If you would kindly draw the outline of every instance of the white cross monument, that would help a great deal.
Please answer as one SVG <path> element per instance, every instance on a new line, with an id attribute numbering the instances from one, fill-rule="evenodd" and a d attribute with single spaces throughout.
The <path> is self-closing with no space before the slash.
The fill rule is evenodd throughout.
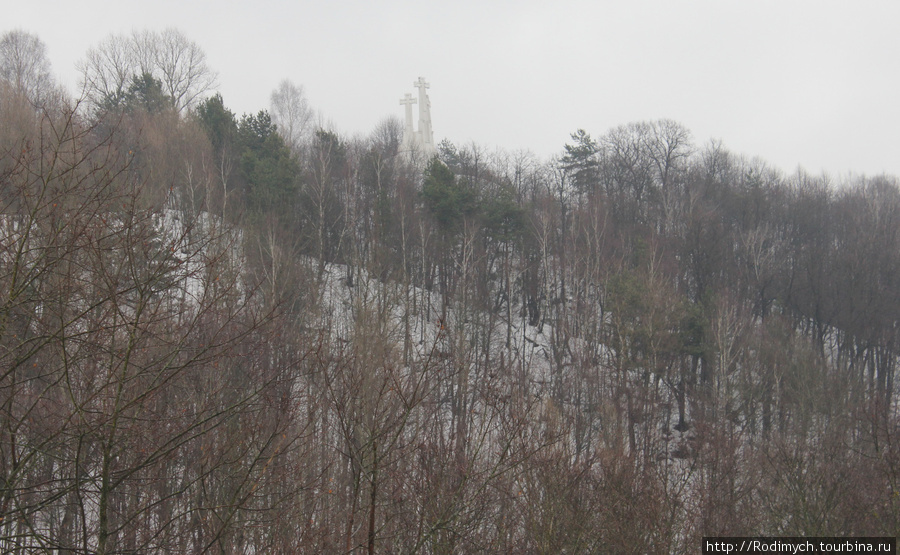
<path id="1" fill-rule="evenodd" d="M 405 105 L 406 111 L 406 117 L 403 140 L 403 150 L 410 153 L 417 152 L 423 155 L 426 159 L 436 154 L 436 148 L 434 142 L 430 111 L 430 100 L 426 91 L 429 85 L 422 76 L 412 85 L 418 88 L 418 102 L 410 94 L 406 94 L 404 98 L 400 100 L 400 105 Z M 412 121 L 412 105 L 418 103 L 419 113 L 418 130 L 413 130 Z"/>
<path id="2" fill-rule="evenodd" d="M 413 150 L 415 147 L 415 134 L 413 120 L 412 104 L 417 102 L 410 93 L 406 93 L 404 98 L 400 100 L 400 105 L 405 105 L 405 122 L 403 136 L 403 141 L 400 149 L 405 152 Z"/>

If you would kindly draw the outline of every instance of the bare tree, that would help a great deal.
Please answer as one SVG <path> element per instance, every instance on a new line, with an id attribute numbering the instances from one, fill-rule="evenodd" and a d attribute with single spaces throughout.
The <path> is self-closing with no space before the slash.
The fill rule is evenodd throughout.
<path id="1" fill-rule="evenodd" d="M 127 89 L 129 81 L 135 73 L 136 67 L 132 48 L 128 37 L 121 35 L 109 35 L 96 46 L 89 49 L 84 60 L 78 64 L 78 68 L 82 75 L 81 80 L 81 87 L 86 100 L 96 108 L 102 105 L 108 98 L 121 96 Z"/>
<path id="2" fill-rule="evenodd" d="M 83 552 L 208 551 L 212 546 L 245 545 L 241 528 L 254 526 L 248 506 L 262 513 L 272 502 L 255 494 L 266 489 L 265 470 L 289 442 L 283 422 L 285 391 L 271 388 L 286 381 L 263 352 L 269 311 L 255 301 L 254 288 L 245 278 L 237 244 L 239 236 L 208 216 L 189 219 L 145 205 L 128 155 L 100 128 L 83 128 L 72 113 L 58 121 L 45 116 L 38 129 L 37 148 L 16 149 L 12 167 L 5 172 L 0 224 L 0 509 L 0 551 L 15 553 L 54 550 Z"/>
<path id="3" fill-rule="evenodd" d="M 164 88 L 174 101 L 176 110 L 180 111 L 193 105 L 198 98 L 216 85 L 216 74 L 207 66 L 206 55 L 196 42 L 190 41 L 180 30 L 168 28 L 155 37 L 154 61 L 155 65 L 154 69 Z"/>
<path id="4" fill-rule="evenodd" d="M 305 95 L 303 86 L 295 84 L 288 80 L 283 80 L 270 96 L 271 114 L 280 134 L 293 153 L 298 153 L 302 146 L 310 140 L 312 134 L 314 121 L 314 113 Z"/>
<path id="5" fill-rule="evenodd" d="M 59 95 L 60 90 L 56 85 L 50 71 L 50 63 L 47 57 L 45 44 L 36 36 L 21 30 L 14 30 L 6 33 L 0 40 L 0 79 L 8 82 L 14 92 L 25 96 L 31 104 L 37 107 L 42 107 Z"/>
<path id="6" fill-rule="evenodd" d="M 87 52 L 86 58 L 78 65 L 82 76 L 83 93 L 88 101 L 97 109 L 110 100 L 119 98 L 125 93 L 133 77 L 148 74 L 160 81 L 164 92 L 171 97 L 176 110 L 180 112 L 194 105 L 200 96 L 214 87 L 216 82 L 216 73 L 208 67 L 205 54 L 201 48 L 177 29 L 169 28 L 161 32 L 145 31 L 134 31 L 131 36 L 111 35 Z"/>

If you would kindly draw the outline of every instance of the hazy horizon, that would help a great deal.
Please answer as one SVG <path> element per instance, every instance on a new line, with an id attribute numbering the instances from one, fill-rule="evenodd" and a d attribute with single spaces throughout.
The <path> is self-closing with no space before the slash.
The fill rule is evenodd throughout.
<path id="1" fill-rule="evenodd" d="M 756 2 L 751 5 L 703 1 L 674 4 L 660 1 L 589 3 L 493 2 L 484 7 L 467 1 L 446 6 L 398 1 L 373 4 L 352 2 L 326 4 L 265 1 L 253 5 L 200 2 L 113 3 L 96 0 L 64 5 L 40 0 L 8 6 L 2 32 L 19 28 L 37 35 L 46 43 L 55 76 L 77 97 L 77 64 L 89 48 L 111 34 L 126 34 L 135 29 L 178 28 L 205 50 L 227 106 L 239 114 L 268 109 L 270 93 L 284 78 L 304 87 L 310 103 L 343 134 L 366 134 L 385 117 L 403 118 L 399 100 L 420 75 L 429 80 L 435 139 L 513 151 L 527 149 L 544 158 L 560 152 L 574 130 L 583 128 L 596 137 L 614 127 L 638 120 L 673 119 L 691 130 L 696 146 L 718 139 L 733 153 L 761 159 L 789 174 L 801 167 L 812 174 L 900 174 L 900 103 L 896 102 L 900 41 L 894 27 L 900 13 L 900 4 L 885 1 L 848 4 L 836 2 Z"/>

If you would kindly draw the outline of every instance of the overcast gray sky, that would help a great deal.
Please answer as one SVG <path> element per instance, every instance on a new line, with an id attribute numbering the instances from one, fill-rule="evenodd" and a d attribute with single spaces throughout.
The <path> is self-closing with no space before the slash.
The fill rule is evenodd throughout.
<path id="1" fill-rule="evenodd" d="M 403 116 L 399 100 L 420 74 L 429 80 L 435 138 L 510 150 L 527 149 L 544 158 L 561 151 L 571 132 L 583 127 L 596 138 L 612 127 L 634 121 L 670 118 L 690 129 L 698 146 L 717 138 L 734 153 L 760 157 L 790 174 L 800 166 L 812 173 L 826 171 L 833 175 L 900 173 L 900 1 L 763 0 L 501 1 L 314 1 L 70 0 L 1 0 L 0 34 L 17 27 L 36 34 L 46 43 L 55 74 L 73 92 L 77 84 L 76 64 L 90 47 L 110 34 L 175 26 L 202 47 L 216 72 L 226 105 L 239 114 L 268 108 L 270 92 L 285 78 L 305 87 L 310 102 L 344 134 L 368 133 L 384 116 Z"/>

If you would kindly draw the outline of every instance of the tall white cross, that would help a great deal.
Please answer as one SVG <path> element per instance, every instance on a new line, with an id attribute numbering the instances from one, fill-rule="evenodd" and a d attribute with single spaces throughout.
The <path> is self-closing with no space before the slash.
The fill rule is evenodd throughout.
<path id="1" fill-rule="evenodd" d="M 417 102 L 411 93 L 406 93 L 404 98 L 399 101 L 400 105 L 405 105 L 405 123 L 403 135 L 403 149 L 408 150 L 412 148 L 415 142 L 415 133 L 413 125 L 413 118 L 412 105 Z"/>
<path id="2" fill-rule="evenodd" d="M 399 101 L 400 105 L 405 105 L 405 111 L 406 119 L 405 123 L 407 128 L 412 129 L 413 125 L 412 104 L 416 104 L 417 100 L 410 93 L 406 93 L 404 98 Z"/>
<path id="3" fill-rule="evenodd" d="M 418 80 L 413 85 L 418 88 L 419 94 L 419 117 L 418 134 L 423 148 L 426 153 L 431 154 L 434 150 L 434 142 L 430 116 L 430 101 L 425 90 L 430 86 L 421 75 Z"/>

